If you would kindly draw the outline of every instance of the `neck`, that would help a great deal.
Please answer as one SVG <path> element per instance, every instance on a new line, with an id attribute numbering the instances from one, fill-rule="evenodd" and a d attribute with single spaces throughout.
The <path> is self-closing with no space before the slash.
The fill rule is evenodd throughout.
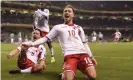
<path id="1" fill-rule="evenodd" d="M 69 25 L 73 24 L 73 21 L 72 20 L 68 22 L 65 22 L 65 24 Z"/>
<path id="2" fill-rule="evenodd" d="M 45 9 L 43 8 L 39 8 L 43 11 Z"/>

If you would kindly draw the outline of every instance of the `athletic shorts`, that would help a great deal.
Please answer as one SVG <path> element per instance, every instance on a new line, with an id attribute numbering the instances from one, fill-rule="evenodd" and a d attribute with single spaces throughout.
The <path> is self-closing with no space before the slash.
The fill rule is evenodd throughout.
<path id="1" fill-rule="evenodd" d="M 115 36 L 114 41 L 118 41 L 119 39 L 120 38 L 116 37 Z"/>
<path id="2" fill-rule="evenodd" d="M 41 33 L 42 37 L 46 36 L 47 33 L 48 35 L 48 32 L 41 31 Z"/>
<path id="3" fill-rule="evenodd" d="M 45 35 L 49 33 L 47 32 L 45 32 L 41 31 L 41 33 L 42 37 L 47 36 Z M 49 40 L 48 38 L 47 42 L 51 42 L 50 38 Z"/>
<path id="4" fill-rule="evenodd" d="M 34 63 L 29 59 L 26 57 L 24 58 L 20 58 L 19 56 L 17 63 L 19 68 L 22 69 L 26 69 L 30 67 L 34 67 L 35 63 Z"/>
<path id="5" fill-rule="evenodd" d="M 102 38 L 99 38 L 99 40 L 102 40 Z"/>
<path id="6" fill-rule="evenodd" d="M 77 69 L 84 73 L 85 73 L 86 69 L 91 66 L 94 66 L 91 60 L 88 55 L 89 54 L 72 54 L 74 55 L 69 55 L 65 56 L 64 61 L 63 69 L 64 73 L 66 71 L 71 71 L 75 74 L 73 75 L 76 75 L 76 71 Z"/>
<path id="7" fill-rule="evenodd" d="M 92 41 L 96 41 L 97 39 L 97 37 L 92 37 Z"/>

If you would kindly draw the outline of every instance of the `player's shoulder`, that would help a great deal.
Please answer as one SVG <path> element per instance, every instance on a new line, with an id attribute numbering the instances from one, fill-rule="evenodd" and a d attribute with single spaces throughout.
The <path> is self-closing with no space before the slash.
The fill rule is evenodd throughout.
<path id="1" fill-rule="evenodd" d="M 40 11 L 40 9 L 38 9 L 34 12 L 36 13 Z"/>
<path id="2" fill-rule="evenodd" d="M 64 24 L 58 24 L 54 26 L 54 27 L 58 28 L 66 25 Z"/>
<path id="3" fill-rule="evenodd" d="M 44 9 L 44 11 L 49 11 L 49 9 Z"/>
<path id="4" fill-rule="evenodd" d="M 74 27 L 78 28 L 82 28 L 82 26 L 75 24 L 74 23 Z"/>

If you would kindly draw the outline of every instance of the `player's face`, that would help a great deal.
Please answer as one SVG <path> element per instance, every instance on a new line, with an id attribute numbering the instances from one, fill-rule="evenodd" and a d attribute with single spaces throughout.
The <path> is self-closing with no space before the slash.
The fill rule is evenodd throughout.
<path id="1" fill-rule="evenodd" d="M 63 17 L 65 22 L 68 23 L 73 20 L 74 15 L 73 10 L 72 8 L 65 8 L 63 12 Z"/>
<path id="2" fill-rule="evenodd" d="M 43 10 L 44 10 L 45 5 L 41 3 L 40 4 L 40 9 Z"/>
<path id="3" fill-rule="evenodd" d="M 38 39 L 42 36 L 40 36 L 40 31 L 36 30 L 35 29 L 32 33 L 32 38 L 34 39 Z"/>

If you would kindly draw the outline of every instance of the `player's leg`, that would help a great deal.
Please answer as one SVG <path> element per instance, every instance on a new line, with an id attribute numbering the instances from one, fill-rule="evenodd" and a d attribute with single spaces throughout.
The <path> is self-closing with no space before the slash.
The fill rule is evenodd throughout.
<path id="1" fill-rule="evenodd" d="M 92 42 L 94 42 L 94 37 L 92 37 Z"/>
<path id="2" fill-rule="evenodd" d="M 30 68 L 22 69 L 14 69 L 9 71 L 10 74 L 23 73 L 31 73 L 32 71 L 32 67 L 28 67 Z"/>
<path id="3" fill-rule="evenodd" d="M 19 41 L 19 43 L 22 43 L 22 38 L 20 38 Z"/>
<path id="4" fill-rule="evenodd" d="M 51 56 L 51 63 L 55 62 L 54 53 L 51 40 L 49 40 L 48 39 L 47 44 L 50 50 Z"/>
<path id="5" fill-rule="evenodd" d="M 36 66 L 35 64 L 33 68 L 32 66 L 32 73 L 39 72 L 45 69 L 47 67 L 39 64 L 36 64 Z"/>
<path id="6" fill-rule="evenodd" d="M 31 60 L 28 59 L 26 59 L 26 64 L 25 64 L 25 67 L 26 69 L 23 70 L 23 72 L 26 72 L 27 70 L 26 70 L 28 68 L 31 67 L 31 69 L 29 70 L 29 73 L 35 73 L 35 72 L 39 72 L 42 71 L 45 67 L 44 65 L 40 65 L 40 64 L 34 64 Z M 21 71 L 22 71 L 22 70 Z"/>
<path id="7" fill-rule="evenodd" d="M 38 64 L 36 65 L 35 66 L 24 69 L 14 69 L 9 71 L 10 74 L 21 73 L 33 73 L 42 71 L 44 68 L 44 66 L 42 66 Z"/>
<path id="8" fill-rule="evenodd" d="M 88 80 L 95 80 L 96 78 L 96 71 L 94 66 L 91 66 L 87 68 L 86 71 L 87 76 Z"/>
<path id="9" fill-rule="evenodd" d="M 11 43 L 14 43 L 14 39 L 11 39 Z"/>
<path id="10" fill-rule="evenodd" d="M 38 65 L 36 65 L 30 60 L 26 57 L 23 58 L 21 54 L 21 58 L 19 55 L 18 60 L 18 65 L 19 69 L 17 69 L 9 71 L 9 73 L 13 74 L 18 73 L 30 73 L 42 70 L 44 68 L 42 66 Z"/>
<path id="11" fill-rule="evenodd" d="M 48 39 L 47 44 L 50 50 L 51 55 L 53 58 L 54 54 L 53 48 L 51 42 L 51 41 L 52 40 Z M 41 35 L 42 37 L 46 36 L 47 32 L 45 32 L 41 31 Z"/>
<path id="12" fill-rule="evenodd" d="M 66 56 L 65 61 L 63 67 L 63 73 L 62 80 L 74 80 L 75 74 L 76 74 L 77 64 L 77 59 L 75 58 L 69 57 L 71 58 L 67 57 Z"/>
<path id="13" fill-rule="evenodd" d="M 49 41 L 48 39 L 47 44 L 50 50 L 51 56 L 52 58 L 54 55 L 54 53 L 52 44 L 50 40 Z"/>
<path id="14" fill-rule="evenodd" d="M 51 41 L 52 40 L 48 39 L 47 44 L 50 50 L 51 56 L 51 63 L 55 62 L 54 55 L 54 53 Z M 46 36 L 47 32 L 45 32 L 41 31 L 41 35 L 42 37 Z"/>
<path id="15" fill-rule="evenodd" d="M 99 41 L 100 45 L 102 42 L 102 38 L 100 36 Z"/>
<path id="16" fill-rule="evenodd" d="M 96 76 L 96 71 L 94 66 L 91 60 L 87 54 L 84 55 L 83 54 L 80 58 L 80 61 L 78 63 L 78 69 L 87 76 L 88 80 L 95 80 Z"/>

